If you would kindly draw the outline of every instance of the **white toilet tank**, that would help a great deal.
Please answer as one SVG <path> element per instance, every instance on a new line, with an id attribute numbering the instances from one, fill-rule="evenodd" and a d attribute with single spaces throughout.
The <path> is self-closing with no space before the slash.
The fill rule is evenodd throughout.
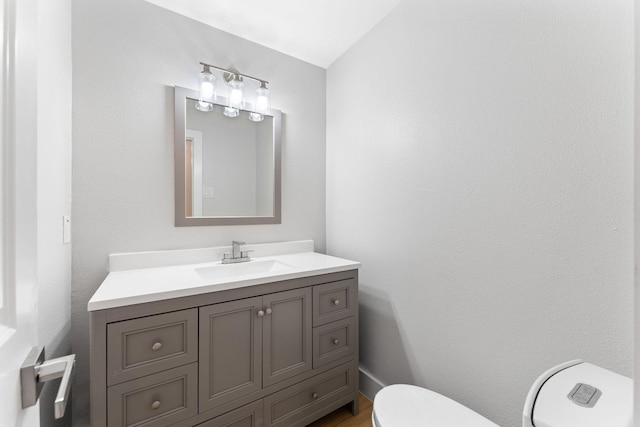
<path id="1" fill-rule="evenodd" d="M 539 377 L 530 389 L 523 411 L 523 427 L 633 427 L 633 383 L 631 379 L 594 365 L 577 360 L 554 367 Z"/>

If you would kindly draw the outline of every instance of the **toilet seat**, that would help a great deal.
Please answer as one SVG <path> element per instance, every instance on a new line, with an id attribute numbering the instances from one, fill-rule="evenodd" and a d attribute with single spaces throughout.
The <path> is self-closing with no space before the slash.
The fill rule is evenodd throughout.
<path id="1" fill-rule="evenodd" d="M 497 425 L 468 408 L 440 394 L 417 386 L 402 384 L 396 384 L 384 388 L 375 396 L 372 416 L 375 427 L 413 427 L 417 426 L 432 427 L 498 427 Z"/>

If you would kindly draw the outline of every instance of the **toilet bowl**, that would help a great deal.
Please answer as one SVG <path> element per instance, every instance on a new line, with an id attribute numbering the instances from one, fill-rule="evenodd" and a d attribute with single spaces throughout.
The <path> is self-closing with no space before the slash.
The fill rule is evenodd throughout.
<path id="1" fill-rule="evenodd" d="M 632 427 L 633 383 L 631 379 L 591 364 L 576 360 L 558 365 L 539 376 L 530 389 L 524 405 L 522 427 Z M 497 427 L 497 425 L 474 411 L 455 401 L 433 391 L 412 385 L 397 384 L 385 387 L 376 394 L 373 405 L 372 422 L 374 427 Z"/>

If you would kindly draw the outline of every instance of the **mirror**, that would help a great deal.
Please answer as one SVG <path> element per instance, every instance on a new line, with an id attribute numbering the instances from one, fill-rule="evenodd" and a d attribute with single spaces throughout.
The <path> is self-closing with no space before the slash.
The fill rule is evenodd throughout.
<path id="1" fill-rule="evenodd" d="M 248 119 L 250 111 L 241 110 L 238 117 L 231 118 L 222 114 L 227 100 L 220 96 L 212 111 L 205 112 L 195 109 L 198 97 L 197 91 L 175 86 L 175 226 L 220 225 L 274 224 L 281 223 L 280 170 L 281 112 L 271 108 L 271 115 L 265 115 L 263 121 L 253 122 Z"/>

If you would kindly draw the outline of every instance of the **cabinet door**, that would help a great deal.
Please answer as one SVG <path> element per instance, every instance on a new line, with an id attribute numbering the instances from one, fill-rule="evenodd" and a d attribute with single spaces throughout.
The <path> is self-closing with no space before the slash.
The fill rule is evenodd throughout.
<path id="1" fill-rule="evenodd" d="M 263 382 L 264 388 L 268 386 L 306 371 L 312 369 L 312 321 L 311 288 L 303 288 L 262 296 L 266 314 L 264 318 L 263 329 Z"/>
<path id="2" fill-rule="evenodd" d="M 199 360 L 200 373 L 199 394 L 199 411 L 203 412 L 253 392 L 258 391 L 262 388 L 262 355 L 261 351 L 262 329 L 262 318 L 257 314 L 262 308 L 262 296 L 207 306 L 200 308 L 200 337 Z"/>

